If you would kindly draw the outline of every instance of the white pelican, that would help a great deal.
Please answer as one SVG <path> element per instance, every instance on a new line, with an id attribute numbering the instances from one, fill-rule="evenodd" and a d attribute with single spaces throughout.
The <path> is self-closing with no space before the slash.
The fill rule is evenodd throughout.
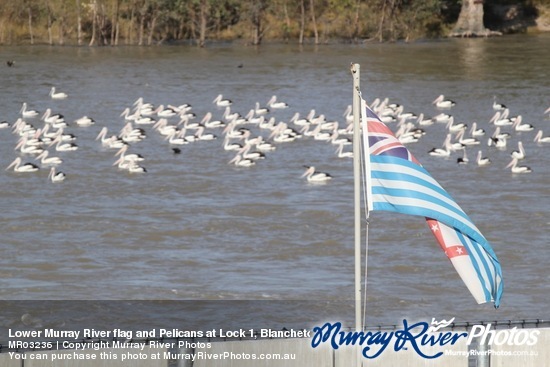
<path id="1" fill-rule="evenodd" d="M 33 125 L 28 123 L 21 118 L 18 118 L 12 127 L 12 131 L 14 134 L 18 134 L 20 136 L 28 136 L 36 133 L 36 129 Z"/>
<path id="2" fill-rule="evenodd" d="M 269 137 L 273 139 L 273 141 L 278 143 L 285 142 L 293 142 L 296 138 L 300 138 L 302 135 L 290 128 L 289 129 L 287 124 L 283 122 L 279 122 L 274 128 L 271 133 Z M 305 127 L 306 129 L 309 125 Z"/>
<path id="3" fill-rule="evenodd" d="M 269 101 L 268 100 L 267 106 L 273 109 L 284 109 L 289 107 L 289 105 L 287 103 L 283 102 L 277 102 L 277 98 L 276 95 L 273 95 Z"/>
<path id="4" fill-rule="evenodd" d="M 197 129 L 200 125 L 201 127 L 200 123 L 195 121 L 196 122 L 191 121 L 189 117 L 183 116 L 182 116 L 176 126 L 183 124 L 184 128 L 187 129 Z"/>
<path id="5" fill-rule="evenodd" d="M 345 117 L 346 121 L 348 124 L 353 123 L 354 120 L 352 112 L 352 105 L 348 105 L 343 115 Z"/>
<path id="6" fill-rule="evenodd" d="M 27 104 L 28 103 L 24 102 L 20 111 L 21 114 L 23 118 L 31 118 L 35 117 L 39 115 L 39 112 L 35 110 L 27 110 Z"/>
<path id="7" fill-rule="evenodd" d="M 178 138 L 182 138 L 187 142 L 195 142 L 199 140 L 199 139 L 196 134 L 185 135 L 187 130 L 187 129 L 184 128 L 180 130 L 177 133 L 176 137 Z"/>
<path id="8" fill-rule="evenodd" d="M 517 166 L 518 160 L 517 158 L 513 158 L 512 160 L 505 168 L 511 168 L 512 173 L 528 173 L 532 172 L 532 169 L 530 167 L 526 166 Z"/>
<path id="9" fill-rule="evenodd" d="M 97 140 L 101 139 L 102 145 L 111 148 L 121 148 L 126 145 L 128 144 L 122 140 L 122 139 L 115 135 L 110 136 L 112 137 L 107 138 L 106 135 L 108 130 L 107 127 L 103 127 L 98 135 L 95 140 Z"/>
<path id="10" fill-rule="evenodd" d="M 231 142 L 229 137 L 227 135 L 224 140 L 224 150 L 229 150 L 227 151 L 234 150 L 239 150 L 243 148 L 243 147 L 241 144 L 233 142 Z"/>
<path id="11" fill-rule="evenodd" d="M 27 145 L 27 138 L 25 135 L 18 143 L 15 147 L 14 150 L 15 150 L 19 149 L 21 153 L 32 154 L 39 154 L 43 152 L 45 150 L 40 147 L 41 146 L 35 145 Z"/>
<path id="12" fill-rule="evenodd" d="M 144 101 L 143 97 L 139 97 L 133 104 L 133 106 L 135 106 L 137 110 L 144 109 L 149 109 L 153 110 L 154 108 L 153 104 L 144 102 Z"/>
<path id="13" fill-rule="evenodd" d="M 139 115 L 135 120 L 135 124 L 140 125 L 148 125 L 155 124 L 157 121 L 153 118 L 149 116 L 143 116 Z"/>
<path id="14" fill-rule="evenodd" d="M 502 139 L 507 139 L 511 137 L 511 134 L 507 132 L 501 132 L 501 131 L 500 127 L 497 126 L 492 136 L 493 138 Z"/>
<path id="15" fill-rule="evenodd" d="M 5 169 L 8 170 L 13 167 L 15 172 L 27 173 L 28 172 L 34 172 L 39 170 L 39 167 L 31 163 L 25 163 L 21 165 L 21 159 L 22 158 L 18 157 Z"/>
<path id="16" fill-rule="evenodd" d="M 446 109 L 450 108 L 456 104 L 455 102 L 451 100 L 445 99 L 444 95 L 443 94 L 439 96 L 432 102 L 433 105 L 434 103 L 436 107 L 442 109 Z"/>
<path id="17" fill-rule="evenodd" d="M 168 107 L 175 111 L 179 114 L 184 114 L 188 112 L 192 109 L 192 106 L 189 104 L 186 103 L 176 106 L 169 104 L 166 106 Z"/>
<path id="18" fill-rule="evenodd" d="M 543 130 L 539 130 L 535 136 L 534 141 L 534 142 L 539 143 L 550 143 L 550 136 L 544 137 L 543 134 Z"/>
<path id="19" fill-rule="evenodd" d="M 456 136 L 456 138 L 458 141 L 460 143 L 464 145 L 479 145 L 480 143 L 480 141 L 478 139 L 474 138 L 464 138 L 464 136 L 465 130 L 460 130 Z"/>
<path id="20" fill-rule="evenodd" d="M 322 125 L 317 125 L 313 132 L 314 133 L 313 137 L 315 141 L 316 140 L 327 141 L 331 139 L 332 133 L 324 131 L 322 131 Z"/>
<path id="21" fill-rule="evenodd" d="M 270 112 L 269 108 L 265 107 L 260 107 L 260 106 L 259 102 L 256 102 L 254 111 L 256 115 L 264 115 Z"/>
<path id="22" fill-rule="evenodd" d="M 417 124 L 423 126 L 428 126 L 434 124 L 434 120 L 433 118 L 429 118 L 425 119 L 423 113 L 420 113 L 417 119 Z"/>
<path id="23" fill-rule="evenodd" d="M 448 121 L 446 126 L 449 131 L 453 132 L 457 132 L 463 130 L 467 128 L 467 125 L 463 123 L 454 124 L 454 119 L 452 116 Z"/>
<path id="24" fill-rule="evenodd" d="M 516 131 L 530 131 L 534 130 L 534 126 L 530 124 L 522 124 L 522 116 L 520 115 L 518 115 L 515 120 L 512 126 L 515 130 Z"/>
<path id="25" fill-rule="evenodd" d="M 196 136 L 198 140 L 212 140 L 217 139 L 216 135 L 215 135 L 211 133 L 204 133 L 205 127 L 201 126 L 197 128 Z"/>
<path id="26" fill-rule="evenodd" d="M 479 166 L 484 166 L 490 164 L 491 162 L 489 158 L 485 157 L 482 156 L 482 152 L 480 149 L 477 154 L 476 162 L 478 165 Z"/>
<path id="27" fill-rule="evenodd" d="M 55 167 L 51 167 L 48 177 L 53 183 L 61 182 L 65 180 L 66 176 L 63 172 L 57 172 L 56 174 L 56 170 Z"/>
<path id="28" fill-rule="evenodd" d="M 344 144 L 341 143 L 337 149 L 335 153 L 337 153 L 337 156 L 340 158 L 353 158 L 353 152 L 351 151 L 343 152 Z"/>
<path id="29" fill-rule="evenodd" d="M 120 154 L 120 158 L 124 161 L 143 161 L 144 157 L 139 154 L 134 153 L 126 154 L 128 148 L 127 144 L 121 148 L 117 152 L 114 156 L 119 156 Z"/>
<path id="30" fill-rule="evenodd" d="M 67 94 L 62 92 L 57 92 L 56 94 L 56 88 L 54 87 L 52 87 L 49 94 L 52 99 L 58 99 L 56 100 L 65 99 L 69 96 Z"/>
<path id="31" fill-rule="evenodd" d="M 493 145 L 497 148 L 502 149 L 506 148 L 507 144 L 507 139 L 498 138 L 494 137 L 490 137 L 488 141 L 488 146 L 492 146 Z"/>
<path id="32" fill-rule="evenodd" d="M 220 94 L 212 101 L 219 107 L 227 107 L 232 105 L 232 101 L 228 99 L 223 99 L 223 96 L 224 95 Z"/>
<path id="33" fill-rule="evenodd" d="M 260 136 L 256 139 L 258 139 L 256 143 L 256 149 L 263 152 L 264 151 L 272 151 L 276 149 L 277 148 L 273 145 L 267 142 L 263 141 L 263 137 L 261 136 Z"/>
<path id="34" fill-rule="evenodd" d="M 322 172 L 316 172 L 314 166 L 304 166 L 308 168 L 307 169 L 301 177 L 306 177 L 308 182 L 324 182 L 329 180 L 333 178 L 330 174 Z"/>
<path id="35" fill-rule="evenodd" d="M 128 168 L 128 172 L 133 173 L 146 173 L 147 171 L 145 167 L 139 165 L 132 161 L 129 166 Z"/>
<path id="36" fill-rule="evenodd" d="M 443 144 L 443 148 L 434 148 L 429 151 L 428 154 L 432 156 L 447 157 L 449 157 L 451 153 L 451 144 L 450 142 L 451 138 L 451 134 L 447 134 L 446 138 Z"/>
<path id="37" fill-rule="evenodd" d="M 239 138 L 244 137 L 249 130 L 245 128 L 240 128 L 236 130 L 235 129 L 235 124 L 234 122 L 230 122 L 225 128 L 222 132 L 227 135 L 224 135 L 230 138 Z"/>
<path id="38" fill-rule="evenodd" d="M 307 118 L 300 118 L 300 114 L 301 113 L 297 112 L 291 117 L 290 122 L 292 122 L 296 125 L 301 126 L 305 126 L 310 124 L 311 123 L 309 119 Z"/>
<path id="39" fill-rule="evenodd" d="M 132 114 L 130 114 L 130 108 L 125 108 L 123 112 L 121 113 L 120 117 L 124 117 L 126 121 L 134 121 L 138 118 L 140 117 L 139 111 L 137 111 Z"/>
<path id="40" fill-rule="evenodd" d="M 526 155 L 525 156 L 525 151 L 523 147 L 523 145 L 521 141 L 519 141 L 518 144 L 518 150 L 514 151 L 512 151 L 511 156 L 511 157 L 516 159 L 519 160 L 524 159 Z"/>
<path id="41" fill-rule="evenodd" d="M 489 122 L 494 124 L 496 126 L 505 126 L 512 125 L 513 121 L 512 120 L 508 118 L 509 111 L 508 109 L 504 109 L 501 113 L 501 111 L 497 111 L 490 120 Z"/>
<path id="42" fill-rule="evenodd" d="M 168 120 L 161 118 L 163 119 L 159 119 L 157 123 L 153 125 L 153 129 L 157 130 L 158 131 L 160 135 L 165 135 L 163 136 L 169 135 L 173 132 L 171 131 L 177 131 L 177 127 L 173 125 L 168 125 Z"/>
<path id="43" fill-rule="evenodd" d="M 507 108 L 504 104 L 498 103 L 496 101 L 497 96 L 494 96 L 493 99 L 493 106 L 492 104 L 493 110 L 497 111 L 501 111 L 506 109 Z"/>
<path id="44" fill-rule="evenodd" d="M 160 117 L 170 117 L 174 116 L 178 114 L 178 112 L 173 109 L 169 107 L 166 107 L 165 109 L 164 105 L 160 104 L 155 111 L 155 113 Z"/>
<path id="45" fill-rule="evenodd" d="M 54 138 L 60 137 L 62 141 L 66 142 L 68 141 L 72 141 L 76 140 L 76 136 L 72 134 L 64 134 L 64 130 L 63 128 L 59 128 L 55 133 Z"/>
<path id="46" fill-rule="evenodd" d="M 445 157 L 449 157 L 451 153 L 451 150 L 447 147 L 443 148 L 433 148 L 427 153 L 432 156 Z"/>
<path id="47" fill-rule="evenodd" d="M 85 127 L 90 126 L 95 124 L 95 120 L 87 116 L 84 116 L 74 121 L 78 126 Z"/>
<path id="48" fill-rule="evenodd" d="M 119 137 L 125 142 L 139 142 L 146 138 L 146 134 L 144 129 L 139 128 L 135 128 L 133 127 L 131 122 L 128 122 L 121 130 L 119 134 Z"/>
<path id="49" fill-rule="evenodd" d="M 470 135 L 474 137 L 478 136 L 482 136 L 485 134 L 485 130 L 481 128 L 478 129 L 477 126 L 477 122 L 473 122 L 470 131 Z"/>
<path id="50" fill-rule="evenodd" d="M 241 154 L 244 159 L 258 160 L 259 159 L 265 159 L 265 154 L 261 152 L 257 151 L 250 152 L 251 146 L 252 145 L 246 144 L 240 151 L 239 149 L 239 154 Z"/>
<path id="51" fill-rule="evenodd" d="M 353 143 L 352 142 L 349 138 L 345 137 L 339 137 L 340 133 L 338 131 L 337 127 L 335 127 L 332 133 L 330 138 L 330 142 L 335 145 L 350 145 Z"/>
<path id="52" fill-rule="evenodd" d="M 40 160 L 41 164 L 48 166 L 56 166 L 62 163 L 63 161 L 61 158 L 53 156 L 52 157 L 48 157 L 49 153 L 46 149 L 34 159 Z"/>
<path id="53" fill-rule="evenodd" d="M 258 126 L 260 127 L 258 128 L 270 130 L 272 131 L 275 127 L 275 121 L 276 121 L 275 117 L 272 117 L 267 120 L 268 119 L 264 119 L 264 121 L 260 122 Z"/>
<path id="54" fill-rule="evenodd" d="M 41 119 L 47 123 L 53 124 L 56 123 L 60 123 L 64 122 L 64 116 L 60 114 L 52 114 L 52 112 L 50 108 L 48 108 L 43 115 Z"/>
<path id="55" fill-rule="evenodd" d="M 419 117 L 415 114 L 411 112 L 404 112 L 404 106 L 402 105 L 395 110 L 396 119 L 397 118 L 398 120 L 403 119 L 405 120 L 410 119 L 415 119 Z"/>
<path id="56" fill-rule="evenodd" d="M 458 158 L 457 159 L 457 163 L 460 164 L 466 164 L 470 161 L 469 160 L 467 156 L 466 149 L 464 149 L 463 152 L 463 156 Z"/>
<path id="57" fill-rule="evenodd" d="M 232 163 L 237 166 L 242 167 L 249 167 L 255 164 L 255 161 L 251 159 L 247 159 L 242 157 L 240 153 L 238 153 L 233 159 L 228 162 L 229 163 L 231 164 Z"/>
<path id="58" fill-rule="evenodd" d="M 254 124 L 258 124 L 265 119 L 265 117 L 260 115 L 259 116 L 255 116 L 255 111 L 256 110 L 252 109 L 245 115 L 245 119 L 247 120 L 247 123 Z"/>
<path id="59" fill-rule="evenodd" d="M 201 124 L 208 128 L 224 127 L 226 125 L 220 120 L 212 120 L 213 115 L 211 112 L 207 112 L 203 118 L 200 123 Z"/>
<path id="60" fill-rule="evenodd" d="M 56 144 L 56 151 L 74 151 L 78 149 L 78 145 L 71 143 L 67 143 L 61 144 L 62 142 L 61 136 L 58 136 L 51 142 L 49 146 Z"/>
<path id="61" fill-rule="evenodd" d="M 399 128 L 396 132 L 395 135 L 402 144 L 405 144 L 417 142 L 422 135 L 422 131 L 411 130 L 414 128 L 414 124 L 410 123 L 404 123 L 405 119 L 402 119 L 399 124 Z"/>
<path id="62" fill-rule="evenodd" d="M 120 169 L 126 169 L 126 171 L 133 162 L 130 160 L 126 160 L 121 157 L 113 163 L 113 166 L 117 166 Z"/>
<path id="63" fill-rule="evenodd" d="M 0 124 L 0 129 L 9 128 L 10 126 L 10 125 L 7 121 L 3 120 L 5 121 L 1 121 Z"/>
<path id="64" fill-rule="evenodd" d="M 449 114 L 443 113 L 441 113 L 437 115 L 432 118 L 437 122 L 443 123 L 447 123 L 452 116 Z"/>
<path id="65" fill-rule="evenodd" d="M 190 143 L 185 138 L 178 134 L 180 133 L 175 131 L 177 130 L 172 130 L 165 138 L 166 141 L 167 139 L 169 143 L 175 145 L 184 145 Z M 175 135 L 177 134 L 178 136 Z"/>

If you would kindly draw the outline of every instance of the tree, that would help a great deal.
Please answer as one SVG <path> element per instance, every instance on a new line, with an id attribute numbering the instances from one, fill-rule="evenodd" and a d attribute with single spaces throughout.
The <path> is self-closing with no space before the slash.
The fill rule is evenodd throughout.
<path id="1" fill-rule="evenodd" d="M 483 0 L 463 0 L 461 9 L 458 20 L 451 34 L 452 37 L 472 37 L 483 36 L 498 35 L 501 33 L 491 31 L 484 26 L 483 17 L 484 13 L 483 8 Z"/>

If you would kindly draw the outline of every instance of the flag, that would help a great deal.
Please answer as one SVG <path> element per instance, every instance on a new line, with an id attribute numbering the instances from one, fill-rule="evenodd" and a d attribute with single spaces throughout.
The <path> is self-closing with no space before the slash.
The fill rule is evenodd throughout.
<path id="1" fill-rule="evenodd" d="M 382 210 L 425 217 L 427 223 L 435 238 L 478 303 L 494 302 L 495 308 L 499 306 L 503 289 L 502 274 L 500 264 L 491 246 L 472 221 L 453 199 L 421 165 L 404 145 L 400 143 L 391 131 L 366 104 L 362 98 L 362 123 L 363 141 L 369 154 L 365 154 L 367 202 L 369 210 Z"/>

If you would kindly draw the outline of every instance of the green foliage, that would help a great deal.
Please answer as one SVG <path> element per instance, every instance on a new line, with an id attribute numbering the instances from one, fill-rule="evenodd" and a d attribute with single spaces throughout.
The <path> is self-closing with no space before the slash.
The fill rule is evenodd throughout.
<path id="1" fill-rule="evenodd" d="M 268 40 L 297 40 L 301 25 L 302 3 L 305 11 L 305 37 L 313 35 L 312 12 L 315 16 L 315 24 L 323 40 L 342 40 L 354 41 L 362 39 L 393 40 L 439 37 L 456 22 L 462 4 L 461 0 L 262 0 L 208 0 L 204 3 L 199 0 L 80 0 L 80 12 L 84 44 L 90 41 L 94 23 L 105 42 L 99 44 L 108 44 L 106 38 L 112 37 L 112 29 L 121 29 L 121 36 L 127 42 L 138 43 L 140 32 L 154 42 L 196 39 L 201 17 L 201 5 L 206 11 L 206 38 L 211 39 L 247 38 L 254 29 L 258 37 Z M 0 34 L 4 35 L 0 42 L 22 43 L 30 38 L 29 9 L 35 43 L 47 43 L 49 21 L 55 37 L 65 37 L 65 43 L 76 43 L 78 4 L 76 0 L 1 0 L 0 15 Z M 486 7 L 514 4 L 529 10 L 540 4 L 549 5 L 550 0 L 485 0 Z M 94 3 L 96 7 L 96 19 L 93 10 Z"/>

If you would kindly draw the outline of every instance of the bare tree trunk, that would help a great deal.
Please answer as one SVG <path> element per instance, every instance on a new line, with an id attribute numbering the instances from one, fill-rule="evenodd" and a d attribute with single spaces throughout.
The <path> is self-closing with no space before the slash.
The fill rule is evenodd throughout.
<path id="1" fill-rule="evenodd" d="M 300 28 L 298 44 L 303 44 L 304 40 L 305 24 L 305 6 L 304 1 L 306 0 L 301 0 L 300 4 L 301 6 L 301 11 Z"/>
<path id="2" fill-rule="evenodd" d="M 82 45 L 82 28 L 81 9 L 81 5 L 80 0 L 76 0 L 77 20 L 77 43 L 78 45 Z"/>
<path id="3" fill-rule="evenodd" d="M 92 4 L 92 34 L 91 39 L 89 43 L 89 46 L 92 46 L 95 42 L 96 35 L 97 21 L 97 1 L 95 0 L 94 1 Z"/>
<path id="4" fill-rule="evenodd" d="M 130 16 L 130 21 L 128 26 L 128 30 L 126 38 L 126 44 L 133 44 L 133 40 L 135 23 L 135 2 L 132 2 L 132 6 Z"/>
<path id="5" fill-rule="evenodd" d="M 119 26 L 119 0 L 115 0 L 115 8 L 113 12 L 112 22 L 111 27 L 111 38 L 110 42 L 111 46 L 116 45 L 117 45 L 118 32 Z"/>
<path id="6" fill-rule="evenodd" d="M 138 34 L 138 45 L 143 45 L 143 41 L 145 22 L 145 16 L 144 11 L 143 9 L 140 13 L 139 36 Z"/>
<path id="7" fill-rule="evenodd" d="M 460 14 L 457 22 L 451 33 L 451 37 L 473 37 L 480 36 L 499 35 L 499 32 L 493 32 L 485 28 L 483 20 L 483 0 L 463 0 Z"/>
<path id="8" fill-rule="evenodd" d="M 251 20 L 254 27 L 253 34 L 253 42 L 252 40 L 253 45 L 258 45 L 261 43 L 262 33 L 261 26 L 262 28 L 262 14 L 263 8 L 262 10 L 263 4 L 259 1 L 253 1 L 251 3 Z"/>
<path id="9" fill-rule="evenodd" d="M 387 0 L 385 0 L 383 4 L 382 10 L 380 18 L 379 28 L 378 30 L 379 42 L 382 42 L 383 40 L 383 27 L 385 19 L 386 8 Z"/>
<path id="10" fill-rule="evenodd" d="M 64 45 L 64 41 L 65 25 L 65 18 L 66 17 L 62 16 L 59 21 L 59 45 Z"/>
<path id="11" fill-rule="evenodd" d="M 315 13 L 315 9 L 314 0 L 310 0 L 310 8 L 312 23 L 314 33 L 315 43 L 316 45 L 319 44 L 319 36 L 316 21 Z"/>
<path id="12" fill-rule="evenodd" d="M 50 45 L 54 44 L 53 43 L 52 28 L 52 21 L 51 10 L 49 0 L 46 0 L 47 16 L 47 22 L 48 40 Z"/>
<path id="13" fill-rule="evenodd" d="M 61 13 L 59 17 L 59 23 L 58 21 L 59 27 L 59 39 L 58 41 L 59 45 L 64 45 L 65 41 L 64 38 L 65 34 L 66 20 L 67 15 L 66 12 L 66 8 L 65 3 L 61 2 L 61 7 L 60 11 Z"/>
<path id="14" fill-rule="evenodd" d="M 100 33 L 99 44 L 103 46 L 109 44 L 107 35 L 106 31 L 107 25 L 107 17 L 104 4 L 101 4 L 100 11 L 101 9 L 100 16 L 98 15 L 100 22 L 98 22 L 99 28 L 98 26 Z"/>
<path id="15" fill-rule="evenodd" d="M 200 22 L 199 39 L 198 46 L 202 48 L 205 46 L 206 31 L 207 21 L 207 0 L 201 0 L 200 5 Z"/>
<path id="16" fill-rule="evenodd" d="M 155 11 L 155 14 L 153 14 L 150 24 L 150 26 L 147 44 L 150 46 L 151 44 L 152 46 L 153 37 L 156 25 L 157 19 L 158 19 L 158 15 Z"/>
<path id="17" fill-rule="evenodd" d="M 34 40 L 32 24 L 32 11 L 30 6 L 29 4 L 28 11 L 28 24 L 29 28 L 30 40 L 31 45 L 34 44 Z"/>
<path id="18" fill-rule="evenodd" d="M 287 41 L 288 41 L 290 37 L 291 23 L 290 18 L 288 12 L 286 0 L 283 5 L 284 17 L 285 21 L 284 40 Z"/>
<path id="19" fill-rule="evenodd" d="M 357 0 L 356 5 L 355 14 L 353 24 L 352 30 L 353 29 L 352 35 L 352 39 L 356 42 L 358 37 L 359 31 L 359 20 L 360 6 L 361 0 Z"/>

